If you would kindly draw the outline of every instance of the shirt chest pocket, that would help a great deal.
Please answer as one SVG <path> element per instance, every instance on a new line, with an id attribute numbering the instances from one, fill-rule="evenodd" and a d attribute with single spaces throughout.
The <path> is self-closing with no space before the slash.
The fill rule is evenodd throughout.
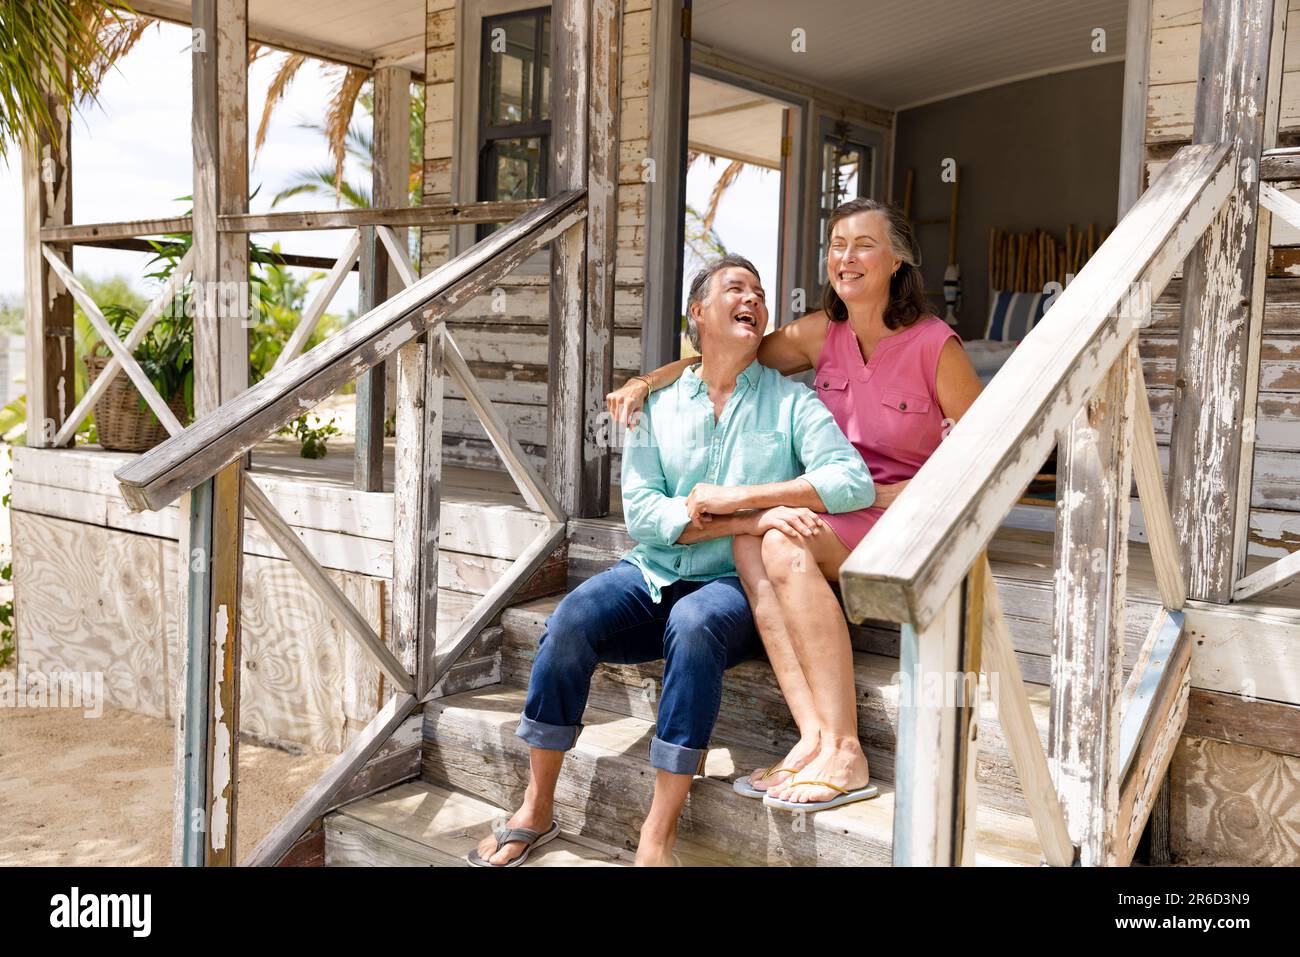
<path id="1" fill-rule="evenodd" d="M 792 469 L 789 435 L 779 430 L 751 430 L 738 433 L 732 450 L 732 462 L 726 471 L 733 477 L 736 484 L 759 484 L 787 479 Z"/>
<path id="2" fill-rule="evenodd" d="M 818 373 L 815 378 L 814 385 L 818 396 L 824 404 L 833 409 L 844 402 L 849 393 L 848 389 L 849 379 L 845 376 L 826 373 Z"/>
<path id="3" fill-rule="evenodd" d="M 935 437 L 931 434 L 934 429 L 931 419 L 932 402 L 930 398 L 900 390 L 890 389 L 883 392 L 878 412 L 876 441 L 881 445 L 904 452 L 925 454 Z"/>

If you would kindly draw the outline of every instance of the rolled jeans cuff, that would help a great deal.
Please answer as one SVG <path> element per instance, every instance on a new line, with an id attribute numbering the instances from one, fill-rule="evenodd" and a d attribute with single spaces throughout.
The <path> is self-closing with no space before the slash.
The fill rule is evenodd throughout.
<path id="1" fill-rule="evenodd" d="M 573 747 L 582 728 L 581 724 L 570 726 L 553 725 L 531 719 L 522 714 L 516 734 L 532 747 L 550 750 L 567 751 Z"/>
<path id="2" fill-rule="evenodd" d="M 675 774 L 702 774 L 707 749 L 690 748 L 669 743 L 655 735 L 650 744 L 650 762 L 653 767 Z"/>

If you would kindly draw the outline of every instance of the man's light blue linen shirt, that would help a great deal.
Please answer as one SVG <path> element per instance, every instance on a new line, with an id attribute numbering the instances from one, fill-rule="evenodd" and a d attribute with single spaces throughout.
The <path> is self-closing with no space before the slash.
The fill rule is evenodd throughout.
<path id="1" fill-rule="evenodd" d="M 674 384 L 650 395 L 636 428 L 628 431 L 622 459 L 622 493 L 625 524 L 637 545 L 622 557 L 640 567 L 654 601 L 659 602 L 662 588 L 680 579 L 699 581 L 735 574 L 730 536 L 684 545 L 675 543 L 690 521 L 684 503 L 696 483 L 746 487 L 803 477 L 813 486 L 830 514 L 868 508 L 875 500 L 874 484 L 865 463 L 840 430 L 828 409 L 809 388 L 754 361 L 738 375 L 736 385 L 716 423 L 706 384 L 699 378 L 696 365 L 688 368 Z"/>

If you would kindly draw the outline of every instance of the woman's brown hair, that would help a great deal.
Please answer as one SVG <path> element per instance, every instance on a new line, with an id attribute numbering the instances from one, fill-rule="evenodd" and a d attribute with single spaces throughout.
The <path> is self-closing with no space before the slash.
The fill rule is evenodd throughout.
<path id="1" fill-rule="evenodd" d="M 919 267 L 920 259 L 911 225 L 901 211 L 892 205 L 867 198 L 859 198 L 844 202 L 835 208 L 828 221 L 826 236 L 828 250 L 834 227 L 839 221 L 862 212 L 879 212 L 886 218 L 888 237 L 893 255 L 902 261 L 890 280 L 890 300 L 884 312 L 884 324 L 891 330 L 905 328 L 913 324 L 929 311 L 925 298 L 923 277 Z M 827 281 L 823 289 L 822 305 L 831 321 L 845 321 L 848 317 L 847 307 L 834 290 L 833 284 Z"/>

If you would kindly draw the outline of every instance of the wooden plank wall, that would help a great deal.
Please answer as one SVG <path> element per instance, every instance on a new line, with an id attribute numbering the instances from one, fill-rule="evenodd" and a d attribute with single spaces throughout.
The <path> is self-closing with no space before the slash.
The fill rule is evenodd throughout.
<path id="1" fill-rule="evenodd" d="M 1250 553 L 1280 557 L 1300 547 L 1300 231 L 1273 217 L 1270 268 L 1262 342 L 1250 524 Z M 1202 0 L 1154 0 L 1153 7 L 1146 131 L 1147 179 L 1154 178 L 1177 149 L 1191 141 L 1202 14 Z M 1141 335 L 1140 349 L 1166 469 L 1180 313 L 1181 281 L 1176 281 L 1157 305 L 1155 324 Z M 1283 66 L 1282 100 L 1278 138 L 1280 145 L 1300 144 L 1300 0 L 1290 0 Z"/>
<path id="2" fill-rule="evenodd" d="M 105 704 L 172 720 L 182 660 L 179 651 L 178 548 L 176 540 L 18 510 L 11 511 L 16 567 L 17 638 L 21 662 L 29 669 L 103 672 Z M 307 588 L 287 560 L 245 553 L 242 598 L 241 731 L 271 744 L 339 753 L 374 716 L 391 693 L 373 660 Z M 387 579 L 331 569 L 328 573 L 382 639 L 392 643 L 392 591 Z M 489 628 L 444 680 L 441 690 L 451 693 L 499 681 L 499 629 Z M 455 589 L 439 589 L 437 634 L 448 637 L 478 598 L 484 583 L 469 580 Z"/>
<path id="3" fill-rule="evenodd" d="M 1300 787 L 1300 761 L 1294 745 L 1295 706 L 1194 688 L 1191 714 L 1171 764 L 1171 850 L 1175 861 L 1193 865 L 1293 865 L 1300 856 L 1300 820 L 1295 813 Z M 1250 528 L 1250 553 L 1280 557 L 1300 547 L 1300 232 L 1274 216 L 1262 343 Z M 1202 0 L 1153 0 L 1146 134 L 1146 163 L 1148 183 L 1192 134 L 1202 15 Z M 1155 324 L 1141 335 L 1140 347 L 1165 467 L 1180 316 L 1181 279 L 1157 302 Z M 1278 143 L 1285 146 L 1300 145 L 1300 0 L 1289 0 Z M 1267 740 L 1279 713 L 1288 732 Z M 1223 732 L 1227 723 L 1239 730 L 1231 734 Z M 1193 675 L 1193 684 L 1203 684 L 1204 676 Z"/>
<path id="4" fill-rule="evenodd" d="M 542 468 L 546 442 L 548 278 L 520 270 L 499 285 L 499 293 L 480 296 L 458 311 L 448 325 L 465 358 L 535 466 Z M 614 385 L 639 369 L 643 305 L 646 192 L 641 161 L 649 152 L 648 106 L 651 21 L 651 0 L 624 0 L 620 93 L 619 164 L 615 306 Z M 453 168 L 453 119 L 456 31 L 455 0 L 428 0 L 424 193 L 427 202 L 452 200 Z M 499 469 L 499 460 L 476 417 L 454 384 L 448 383 L 445 400 L 444 462 Z M 422 267 L 424 271 L 446 260 L 450 246 L 447 230 L 426 230 L 422 239 Z"/>

